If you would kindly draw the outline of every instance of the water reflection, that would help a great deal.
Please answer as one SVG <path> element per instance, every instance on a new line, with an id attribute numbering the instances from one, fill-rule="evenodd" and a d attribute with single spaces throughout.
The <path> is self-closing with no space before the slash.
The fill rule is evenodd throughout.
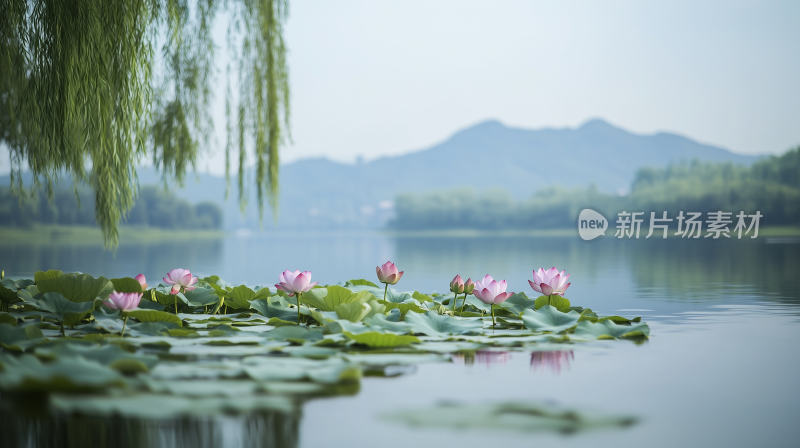
<path id="1" fill-rule="evenodd" d="M 493 365 L 505 365 L 511 357 L 511 353 L 504 351 L 496 351 L 481 350 L 473 352 L 454 353 L 452 356 L 454 362 L 470 366 L 476 364 L 485 365 L 489 367 Z"/>
<path id="2" fill-rule="evenodd" d="M 298 446 L 299 429 L 302 414 L 262 411 L 240 416 L 226 416 L 192 417 L 155 420 L 151 419 L 124 418 L 116 416 L 102 418 L 49 412 L 41 399 L 31 401 L 30 396 L 20 400 L 10 400 L 5 396 L 0 401 L 0 419 L 3 429 L 0 433 L 0 445 L 5 447 L 80 448 L 106 447 L 129 448 L 167 447 L 182 448 L 214 448 L 231 446 L 254 448 L 290 448 Z"/>
<path id="3" fill-rule="evenodd" d="M 557 375 L 561 374 L 562 369 L 569 370 L 571 362 L 574 361 L 574 355 L 573 351 L 539 351 L 539 352 L 531 352 L 530 365 L 533 371 L 543 371 L 547 370 Z"/>

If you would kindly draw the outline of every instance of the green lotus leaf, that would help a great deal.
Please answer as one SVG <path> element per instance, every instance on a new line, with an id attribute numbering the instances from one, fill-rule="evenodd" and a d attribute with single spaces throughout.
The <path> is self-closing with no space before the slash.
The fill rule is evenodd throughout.
<path id="1" fill-rule="evenodd" d="M 126 277 L 122 278 L 116 278 L 110 280 L 113 285 L 114 291 L 124 293 L 143 293 L 142 286 L 137 280 L 133 278 Z"/>
<path id="2" fill-rule="evenodd" d="M 44 278 L 40 280 L 37 279 L 36 285 L 40 293 L 57 292 L 61 294 L 68 300 L 75 302 L 89 302 L 99 297 L 103 300 L 107 300 L 109 296 L 114 290 L 114 286 L 112 282 L 104 277 L 95 278 L 87 274 L 66 274 L 53 278 Z"/>
<path id="3" fill-rule="evenodd" d="M 416 291 L 412 294 L 412 298 L 416 300 L 421 303 L 427 302 L 431 302 L 434 300 L 428 295 L 420 293 Z"/>
<path id="4" fill-rule="evenodd" d="M 460 430 L 465 429 L 503 431 L 513 430 L 525 432 L 546 432 L 570 433 L 590 429 L 628 426 L 636 422 L 634 417 L 597 413 L 587 413 L 561 408 L 551 404 L 539 403 L 511 403 L 477 404 L 446 403 L 429 407 L 405 410 L 384 414 L 382 418 L 397 423 L 402 422 L 415 427 L 431 427 L 441 429 Z"/>
<path id="5" fill-rule="evenodd" d="M 6 312 L 0 312 L 0 323 L 3 323 L 11 325 L 15 327 L 18 325 L 18 321 L 16 317 Z"/>
<path id="6" fill-rule="evenodd" d="M 491 311 L 491 307 L 477 298 L 473 295 L 469 295 L 467 298 L 467 304 L 472 305 L 480 311 L 489 312 Z"/>
<path id="7" fill-rule="evenodd" d="M 542 296 L 538 297 L 535 301 L 535 310 L 538 310 L 544 306 L 550 305 L 554 307 L 560 311 L 566 313 L 570 311 L 570 301 L 566 298 L 561 296 L 555 295 L 550 296 Z"/>
<path id="8" fill-rule="evenodd" d="M 370 313 L 371 307 L 367 304 L 359 302 L 352 302 L 350 303 L 346 303 L 336 306 L 334 310 L 338 317 L 355 323 L 360 321 Z"/>
<path id="9" fill-rule="evenodd" d="M 34 283 L 39 283 L 40 281 L 54 279 L 64 275 L 63 271 L 57 270 L 49 270 L 47 271 L 39 271 L 35 273 L 34 278 Z"/>
<path id="10" fill-rule="evenodd" d="M 0 389 L 13 391 L 17 393 L 26 392 L 91 392 L 102 391 L 112 387 L 124 387 L 125 383 L 122 377 L 115 371 L 94 361 L 87 360 L 81 357 L 71 357 L 59 358 L 43 364 L 35 355 L 25 354 L 17 357 L 0 354 Z"/>
<path id="11" fill-rule="evenodd" d="M 391 288 L 386 291 L 386 297 L 385 301 L 392 303 L 408 303 L 410 302 L 419 304 L 415 300 L 410 293 L 404 292 L 399 292 Z M 377 298 L 383 300 L 383 293 Z"/>
<path id="12" fill-rule="evenodd" d="M 37 348 L 33 353 L 41 359 L 49 359 L 60 358 L 62 359 L 80 357 L 108 366 L 121 361 L 134 361 L 144 366 L 146 371 L 152 369 L 158 363 L 158 357 L 151 355 L 133 354 L 116 345 L 109 345 L 97 346 L 85 344 L 67 343 L 41 348 Z"/>
<path id="13" fill-rule="evenodd" d="M 175 324 L 180 328 L 182 325 L 182 321 L 177 315 L 161 311 L 137 309 L 124 314 L 130 317 L 134 318 L 142 322 L 170 322 Z"/>
<path id="14" fill-rule="evenodd" d="M 333 320 L 327 320 L 324 324 L 328 334 L 337 334 L 347 332 L 357 334 L 376 331 L 374 329 L 358 323 L 354 323 L 345 319 L 337 319 Z"/>
<path id="15" fill-rule="evenodd" d="M 577 311 L 581 314 L 579 321 L 585 321 L 596 322 L 598 319 L 598 315 L 591 310 L 592 309 L 582 309 L 581 307 L 581 311 Z"/>
<path id="16" fill-rule="evenodd" d="M 518 316 L 523 313 L 527 309 L 535 309 L 535 301 L 528 298 L 524 292 L 516 293 L 500 304 L 501 307 L 516 316 Z"/>
<path id="17" fill-rule="evenodd" d="M 232 288 L 231 291 L 226 294 L 225 299 L 225 305 L 235 309 L 250 309 L 250 302 L 256 298 L 256 292 L 246 286 L 243 285 Z"/>
<path id="18" fill-rule="evenodd" d="M 414 327 L 410 324 L 405 322 L 397 322 L 388 320 L 386 315 L 378 314 L 364 318 L 363 322 L 371 327 L 399 333 L 407 333 Z"/>
<path id="19" fill-rule="evenodd" d="M 138 306 L 138 308 L 143 309 L 161 311 L 165 311 L 165 306 L 160 303 L 149 300 L 143 297 Z"/>
<path id="20" fill-rule="evenodd" d="M 13 304 L 22 301 L 18 296 L 17 284 L 9 279 L 4 279 L 0 287 L 0 300 L 5 303 L 9 304 Z"/>
<path id="21" fill-rule="evenodd" d="M 581 314 L 574 311 L 567 313 L 562 312 L 549 305 L 545 305 L 537 311 L 528 310 L 524 311 L 521 317 L 524 324 L 528 329 L 536 331 L 559 333 L 571 328 L 577 324 Z"/>
<path id="22" fill-rule="evenodd" d="M 156 336 L 161 335 L 164 330 L 177 329 L 181 327 L 174 322 L 158 321 L 160 322 L 147 322 L 135 323 L 129 322 L 127 325 L 129 332 L 132 336 Z"/>
<path id="23" fill-rule="evenodd" d="M 19 327 L 6 323 L 0 323 L 0 344 L 6 347 L 14 347 L 21 348 L 20 343 L 36 340 L 42 340 L 44 336 L 41 330 L 36 325 L 28 325 L 24 327 Z"/>
<path id="24" fill-rule="evenodd" d="M 644 338 L 649 337 L 649 326 L 645 323 L 640 323 L 633 325 L 619 325 L 610 320 L 594 323 L 588 321 L 580 321 L 575 331 L 575 337 L 592 340 L 593 339 L 607 339 L 630 338 Z"/>
<path id="25" fill-rule="evenodd" d="M 359 344 L 374 348 L 386 348 L 406 346 L 420 341 L 419 339 L 413 336 L 403 335 L 403 336 L 392 334 L 372 332 L 357 334 L 346 332 L 342 333 L 352 340 Z"/>
<path id="26" fill-rule="evenodd" d="M 463 320 L 447 315 L 440 315 L 435 312 L 428 312 L 424 314 L 413 313 L 406 315 L 405 321 L 412 325 L 413 333 L 422 333 L 431 336 L 443 337 L 452 334 L 459 334 L 478 331 L 483 328 L 483 322 L 476 320 Z"/>
<path id="27" fill-rule="evenodd" d="M 622 325 L 629 325 L 632 323 L 638 323 L 641 321 L 641 317 L 637 317 L 630 319 L 620 316 L 612 315 L 614 316 L 603 316 L 598 318 L 598 321 L 601 322 L 609 320 L 617 324 Z"/>
<path id="28" fill-rule="evenodd" d="M 183 294 L 190 307 L 203 307 L 211 305 L 215 305 L 220 302 L 220 300 L 214 289 L 210 287 L 197 287 L 193 290 L 184 292 Z M 249 308 L 249 304 L 243 308 L 245 308 L 245 309 Z M 229 305 L 226 299 L 226 305 Z"/>
<path id="29" fill-rule="evenodd" d="M 276 328 L 267 332 L 264 332 L 263 335 L 268 338 L 278 340 L 318 340 L 323 338 L 323 335 L 321 331 L 314 329 L 310 329 L 296 325 L 294 326 L 285 326 Z"/>
<path id="30" fill-rule="evenodd" d="M 401 316 L 406 316 L 409 311 L 412 311 L 416 313 L 425 313 L 428 311 L 420 307 L 415 303 L 399 303 L 387 302 L 381 300 L 377 302 L 384 305 L 386 310 L 390 311 L 393 309 L 399 309 Z"/>
<path id="31" fill-rule="evenodd" d="M 355 280 L 350 280 L 346 282 L 345 287 L 357 285 L 362 286 L 368 286 L 376 288 L 380 287 L 376 284 L 370 281 L 363 279 L 353 279 Z"/>
<path id="32" fill-rule="evenodd" d="M 317 288 L 302 294 L 301 301 L 322 311 L 335 311 L 335 308 L 343 304 L 353 303 L 357 302 L 361 303 L 365 303 L 373 298 L 369 292 L 365 291 L 354 293 L 348 289 L 335 285 L 324 288 Z"/>
<path id="33" fill-rule="evenodd" d="M 267 318 L 271 318 L 275 317 L 284 321 L 297 322 L 297 310 L 278 306 L 271 305 L 267 299 L 257 299 L 250 302 L 250 308 L 254 309 Z"/>
<path id="34" fill-rule="evenodd" d="M 94 308 L 94 302 L 75 302 L 68 300 L 59 292 L 48 292 L 43 294 L 38 294 L 29 301 L 25 298 L 27 303 L 39 309 L 52 313 L 61 322 L 68 326 L 73 326 L 82 320 L 83 316 Z"/>

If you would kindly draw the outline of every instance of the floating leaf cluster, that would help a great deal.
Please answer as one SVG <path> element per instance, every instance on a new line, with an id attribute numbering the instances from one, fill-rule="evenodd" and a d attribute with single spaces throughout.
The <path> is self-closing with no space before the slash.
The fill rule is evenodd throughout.
<path id="1" fill-rule="evenodd" d="M 573 306 L 562 296 L 531 298 L 519 292 L 495 307 L 494 329 L 488 306 L 472 296 L 456 299 L 455 294 L 425 294 L 382 288 L 366 280 L 350 280 L 339 285 L 315 286 L 298 297 L 265 286 L 231 285 L 215 276 L 198 279 L 192 290 L 171 294 L 172 285 L 160 285 L 141 291 L 147 285 L 131 278 L 107 279 L 82 273 L 38 272 L 33 279 L 3 280 L 0 290 L 3 311 L 0 316 L 0 391 L 47 393 L 51 409 L 90 415 L 119 415 L 136 418 L 260 411 L 291 412 L 306 398 L 358 393 L 362 376 L 393 376 L 405 372 L 401 367 L 433 362 L 451 362 L 500 351 L 550 352 L 569 350 L 599 339 L 626 339 L 640 343 L 649 337 L 649 327 L 638 318 L 630 320 L 619 316 L 601 316 L 591 310 Z M 510 425 L 551 421 L 557 430 L 575 430 L 608 422 L 554 414 L 509 404 L 483 408 L 488 422 L 507 412 L 515 416 Z M 108 308 L 103 303 L 113 291 L 144 293 L 138 309 L 127 312 Z M 399 420 L 418 425 L 423 412 L 436 414 L 436 421 L 459 421 L 457 411 L 414 411 Z M 126 316 L 128 330 L 121 334 Z"/>

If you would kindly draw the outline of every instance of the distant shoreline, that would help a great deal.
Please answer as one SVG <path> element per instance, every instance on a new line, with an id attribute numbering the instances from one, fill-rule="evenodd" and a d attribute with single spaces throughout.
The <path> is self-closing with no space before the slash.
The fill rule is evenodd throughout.
<path id="1" fill-rule="evenodd" d="M 28 228 L 0 226 L 0 246 L 5 246 L 19 244 L 58 244 L 81 245 L 102 245 L 103 241 L 101 229 L 96 227 L 82 226 L 47 225 L 35 225 Z M 165 241 L 189 241 L 201 239 L 217 239 L 226 236 L 226 232 L 219 230 L 188 230 L 133 226 L 123 226 L 119 228 L 120 246 Z"/>
<path id="2" fill-rule="evenodd" d="M 572 228 L 557 228 L 553 229 L 510 229 L 500 230 L 454 229 L 407 230 L 387 229 L 340 229 L 322 230 L 318 229 L 298 230 L 271 230 L 249 234 L 244 238 L 255 237 L 291 236 L 320 237 L 331 235 L 338 235 L 350 237 L 367 236 L 379 236 L 401 238 L 480 238 L 484 237 L 507 238 L 566 238 L 570 237 L 579 238 L 577 230 Z M 83 226 L 37 225 L 29 228 L 11 227 L 0 226 L 0 246 L 23 244 L 45 245 L 49 244 L 78 246 L 103 245 L 102 233 L 99 228 Z M 237 236 L 236 232 L 217 230 L 186 230 L 131 226 L 121 226 L 120 231 L 120 246 L 167 241 L 184 241 L 211 240 Z M 758 239 L 772 237 L 800 237 L 800 226 L 777 226 L 760 228 Z M 645 239 L 649 229 L 643 226 L 639 239 Z M 606 231 L 606 238 L 613 238 L 615 229 L 611 228 Z M 650 239 L 661 239 L 661 232 L 657 231 Z M 669 237 L 676 238 L 671 230 Z M 741 239 L 750 239 L 749 236 Z"/>

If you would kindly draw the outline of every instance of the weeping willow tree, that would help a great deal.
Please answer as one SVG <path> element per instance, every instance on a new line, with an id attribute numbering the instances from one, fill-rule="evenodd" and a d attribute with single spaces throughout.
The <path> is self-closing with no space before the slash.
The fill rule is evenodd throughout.
<path id="1" fill-rule="evenodd" d="M 255 157 L 255 191 L 262 217 L 265 199 L 277 212 L 279 150 L 289 119 L 289 91 L 283 28 L 288 12 L 286 0 L 79 0 L 0 0 L 0 142 L 9 147 L 12 189 L 21 197 L 25 196 L 21 174 L 26 167 L 34 177 L 33 188 L 52 192 L 59 175 L 67 172 L 75 184 L 84 183 L 94 189 L 96 221 L 102 229 L 106 245 L 114 248 L 118 243 L 118 226 L 133 205 L 138 189 L 136 166 L 148 158 L 167 180 L 182 183 L 188 171 L 195 168 L 200 153 L 209 147 L 213 128 L 209 109 L 217 87 L 215 51 L 225 47 L 232 61 L 227 68 L 226 110 L 227 114 L 226 179 L 230 182 L 231 152 L 238 152 L 239 199 L 243 209 L 246 204 L 244 169 L 249 153 Z M 226 41 L 221 46 L 213 40 L 211 31 L 221 10 L 229 17 Z M 232 76 L 239 90 L 233 96 Z"/>

